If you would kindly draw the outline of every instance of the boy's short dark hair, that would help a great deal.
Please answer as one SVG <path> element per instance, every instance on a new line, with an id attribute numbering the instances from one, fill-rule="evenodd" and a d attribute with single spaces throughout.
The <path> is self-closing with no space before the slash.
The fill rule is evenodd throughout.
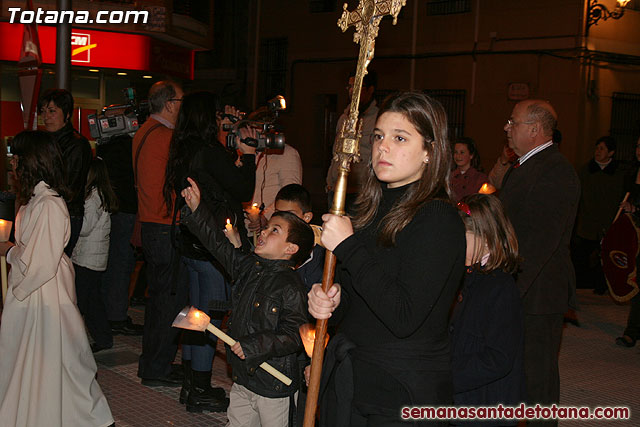
<path id="1" fill-rule="evenodd" d="M 612 136 L 604 136 L 597 139 L 595 146 L 599 145 L 600 143 L 604 143 L 607 148 L 608 151 L 615 151 L 617 147 L 617 143 L 616 139 Z"/>
<path id="2" fill-rule="evenodd" d="M 311 195 L 308 190 L 299 184 L 288 184 L 280 189 L 276 196 L 275 201 L 279 200 L 297 203 L 300 207 L 303 213 L 312 211 Z"/>
<path id="3" fill-rule="evenodd" d="M 65 122 L 69 120 L 74 107 L 74 100 L 72 94 L 68 91 L 64 89 L 48 89 L 40 98 L 38 104 L 38 109 L 40 110 L 46 107 L 51 102 L 53 102 L 55 106 L 62 110 Z"/>
<path id="4" fill-rule="evenodd" d="M 288 224 L 287 242 L 295 244 L 298 246 L 298 251 L 290 257 L 295 264 L 297 266 L 303 263 L 309 256 L 314 245 L 314 233 L 310 226 L 296 215 L 286 211 L 278 211 L 273 214 L 272 217 L 282 217 Z"/>

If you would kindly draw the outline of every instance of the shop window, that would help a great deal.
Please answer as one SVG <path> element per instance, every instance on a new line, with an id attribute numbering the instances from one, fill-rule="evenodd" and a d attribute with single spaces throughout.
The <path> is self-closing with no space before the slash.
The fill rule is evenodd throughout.
<path id="1" fill-rule="evenodd" d="M 611 116 L 610 135 L 616 138 L 617 146 L 615 158 L 625 162 L 631 162 L 635 160 L 635 153 L 637 140 L 640 135 L 640 94 L 614 92 L 612 98 L 612 109 Z"/>
<path id="2" fill-rule="evenodd" d="M 471 11 L 471 0 L 429 0 L 427 3 L 427 15 L 446 15 L 453 14 L 466 13 Z"/>
<path id="3" fill-rule="evenodd" d="M 20 91 L 18 75 L 18 68 L 12 65 L 0 65 L 0 93 L 2 97 L 2 101 L 20 101 Z"/>
<path id="4" fill-rule="evenodd" d="M 335 12 L 336 10 L 337 0 L 309 0 L 309 5 L 310 13 L 314 13 Z"/>
<path id="5" fill-rule="evenodd" d="M 93 99 L 100 99 L 100 76 L 96 73 L 89 73 L 80 71 L 72 72 L 72 83 L 71 81 L 72 94 L 74 98 Z"/>
<path id="6" fill-rule="evenodd" d="M 285 96 L 287 67 L 287 58 L 288 42 L 287 38 L 273 38 L 271 39 L 263 39 L 261 43 L 260 54 L 260 97 L 257 101 L 261 104 L 279 94 Z"/>

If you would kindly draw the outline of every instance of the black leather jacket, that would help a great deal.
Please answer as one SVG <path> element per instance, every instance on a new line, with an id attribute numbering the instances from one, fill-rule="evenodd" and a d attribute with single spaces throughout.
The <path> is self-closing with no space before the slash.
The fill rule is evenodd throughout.
<path id="1" fill-rule="evenodd" d="M 69 121 L 60 129 L 52 134 L 59 147 L 66 170 L 66 180 L 67 186 L 71 193 L 70 200 L 66 200 L 70 216 L 79 217 L 83 217 L 84 213 L 85 188 L 87 180 L 87 176 L 93 155 L 90 144 L 86 138 L 77 132 Z"/>
<path id="2" fill-rule="evenodd" d="M 232 367 L 233 381 L 264 397 L 277 398 L 290 396 L 298 390 L 300 378 L 297 357 L 302 348 L 299 327 L 307 321 L 307 306 L 306 289 L 290 261 L 284 260 L 269 260 L 233 247 L 222 232 L 223 226 L 218 224 L 203 203 L 192 214 L 188 208 L 182 210 L 182 222 L 218 260 L 225 268 L 234 282 L 232 293 L 232 312 L 229 324 L 229 334 L 241 344 L 246 359 L 242 360 L 227 348 L 227 359 Z M 265 361 L 293 380 L 288 386 L 258 367 Z"/>

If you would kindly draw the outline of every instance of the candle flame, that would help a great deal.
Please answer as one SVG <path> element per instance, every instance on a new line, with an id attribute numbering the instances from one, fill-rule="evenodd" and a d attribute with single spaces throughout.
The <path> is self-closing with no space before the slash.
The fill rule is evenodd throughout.
<path id="1" fill-rule="evenodd" d="M 229 226 L 230 224 L 230 219 L 228 218 L 227 217 L 226 222 Z"/>
<path id="2" fill-rule="evenodd" d="M 309 357 L 312 357 L 313 352 L 316 333 L 315 326 L 311 324 L 304 324 L 300 326 L 299 331 L 305 350 L 305 351 Z M 329 337 L 326 333 L 325 338 L 324 346 L 326 347 Z"/>
<path id="3" fill-rule="evenodd" d="M 480 194 L 493 194 L 495 191 L 496 193 L 496 188 L 491 184 L 487 182 L 483 184 L 478 192 Z"/>
<path id="4" fill-rule="evenodd" d="M 257 208 L 258 206 L 258 204 L 257 203 L 253 203 L 252 206 L 253 208 Z"/>

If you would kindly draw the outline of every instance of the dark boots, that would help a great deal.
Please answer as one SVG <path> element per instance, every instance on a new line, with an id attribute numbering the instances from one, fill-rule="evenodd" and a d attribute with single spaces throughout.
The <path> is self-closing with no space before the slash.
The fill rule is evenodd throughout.
<path id="1" fill-rule="evenodd" d="M 180 391 L 179 400 L 180 404 L 185 404 L 187 401 L 192 382 L 192 378 L 191 361 L 189 360 L 183 360 L 182 364 L 184 375 L 183 380 L 182 387 Z"/>
<path id="2" fill-rule="evenodd" d="M 211 371 L 204 372 L 191 370 L 191 386 L 186 397 L 186 408 L 188 412 L 202 412 L 203 410 L 213 412 L 225 412 L 229 404 L 229 400 L 222 388 L 215 388 L 211 387 Z"/>

